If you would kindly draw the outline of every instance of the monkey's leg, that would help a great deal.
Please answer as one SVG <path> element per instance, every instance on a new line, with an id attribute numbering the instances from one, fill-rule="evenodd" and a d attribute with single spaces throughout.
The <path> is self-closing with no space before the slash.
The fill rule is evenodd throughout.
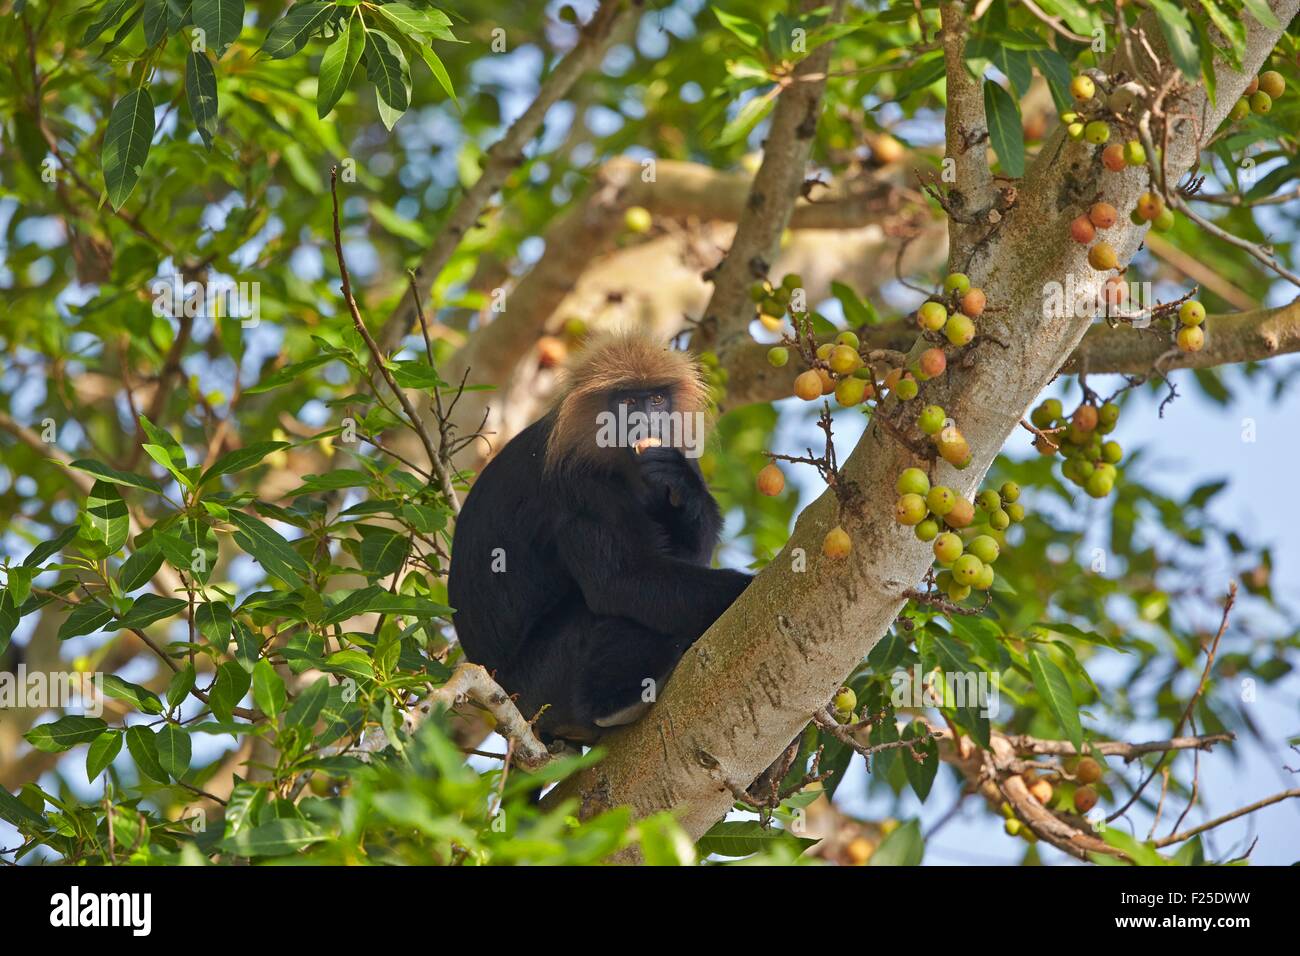
<path id="1" fill-rule="evenodd" d="M 567 659 L 565 669 L 572 682 L 568 686 L 570 711 L 598 735 L 605 729 L 631 723 L 640 718 L 656 700 L 664 682 L 689 645 L 689 641 L 660 633 L 626 618 L 597 615 L 584 607 L 569 618 L 568 625 L 571 629 L 563 651 Z"/>
<path id="2" fill-rule="evenodd" d="M 546 708 L 536 725 L 540 734 L 591 745 L 609 728 L 633 722 L 647 710 L 690 642 L 662 634 L 626 618 L 597 615 L 578 600 L 563 603 L 541 622 L 527 642 L 525 649 L 510 665 L 510 690 L 518 690 L 520 710 L 527 715 Z"/>

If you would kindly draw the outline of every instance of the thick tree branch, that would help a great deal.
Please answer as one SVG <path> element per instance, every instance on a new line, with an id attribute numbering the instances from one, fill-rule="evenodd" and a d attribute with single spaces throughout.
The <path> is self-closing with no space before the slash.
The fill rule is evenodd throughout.
<path id="1" fill-rule="evenodd" d="M 551 107 L 566 96 L 580 77 L 599 63 L 608 48 L 616 29 L 640 4 L 640 0 L 605 0 L 583 29 L 578 44 L 564 56 L 542 84 L 535 99 L 485 156 L 482 173 L 449 214 L 433 244 L 422 257 L 418 271 L 427 287 L 433 285 L 464 237 L 474 226 L 492 196 L 502 187 L 510 173 L 524 161 L 523 150 L 535 135 Z M 416 318 L 414 299 L 409 289 L 382 329 L 379 338 L 385 353 L 392 351 L 414 325 Z"/>
<path id="2" fill-rule="evenodd" d="M 776 102 L 764 147 L 763 160 L 753 182 L 729 252 L 713 273 L 714 292 L 691 343 L 696 350 L 726 349 L 734 338 L 744 335 L 755 310 L 748 291 L 755 282 L 766 278 L 803 187 L 807 165 L 815 138 L 833 43 L 827 41 L 798 63 Z M 827 21 L 837 24 L 843 13 L 843 0 L 836 0 Z"/>
<path id="3" fill-rule="evenodd" d="M 1161 371 L 1185 368 L 1205 368 L 1263 360 L 1300 351 L 1300 302 L 1300 297 L 1286 306 L 1208 317 L 1206 324 L 1206 344 L 1200 352 L 1171 351 L 1168 335 L 1141 332 L 1122 326 L 1113 329 L 1105 325 L 1093 326 L 1062 369 L 1063 374 L 1074 374 L 1086 367 L 1089 373 L 1143 374 L 1151 372 L 1158 362 Z"/>
<path id="4" fill-rule="evenodd" d="M 955 180 L 944 199 L 950 210 L 950 262 L 964 262 L 973 243 L 972 232 L 985 228 L 979 221 L 993 204 L 992 174 L 987 161 L 989 136 L 981 81 L 972 76 L 965 62 L 965 49 L 968 24 L 965 2 L 946 2 L 941 5 L 941 37 L 946 68 L 947 104 L 945 119 L 946 160 L 951 160 Z"/>
<path id="5" fill-rule="evenodd" d="M 1061 374 L 1076 374 L 1085 367 L 1092 374 L 1114 373 L 1137 375 L 1151 373 L 1158 363 L 1160 372 L 1186 368 L 1205 368 L 1263 360 L 1300 351 L 1300 299 L 1282 307 L 1208 316 L 1205 327 L 1207 334 L 1205 348 L 1191 353 L 1174 350 L 1168 334 L 1149 330 L 1137 330 L 1125 325 L 1094 324 L 1061 368 Z M 729 376 L 726 408 L 790 397 L 794 379 L 801 370 L 793 365 L 775 369 L 765 359 L 769 346 L 751 342 L 731 353 L 726 368 Z M 858 331 L 864 350 L 885 349 L 908 351 L 916 337 L 915 327 L 906 321 L 895 321 Z"/>

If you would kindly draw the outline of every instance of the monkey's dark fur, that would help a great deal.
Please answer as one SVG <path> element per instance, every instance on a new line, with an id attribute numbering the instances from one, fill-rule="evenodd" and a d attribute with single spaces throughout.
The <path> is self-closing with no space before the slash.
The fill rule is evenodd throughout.
<path id="1" fill-rule="evenodd" d="M 469 493 L 456 525 L 448 585 L 456 629 L 468 659 L 489 668 L 528 718 L 549 704 L 536 726 L 542 738 L 590 744 L 610 727 L 636 720 L 648 707 L 642 696 L 649 679 L 658 689 L 684 653 L 742 592 L 751 578 L 742 572 L 708 567 L 722 525 L 718 508 L 693 460 L 676 448 L 598 447 L 596 415 L 621 403 L 639 410 L 702 412 L 705 392 L 696 365 L 686 356 L 638 338 L 624 338 L 589 348 L 560 401 L 541 419 L 513 438 L 483 470 Z"/>

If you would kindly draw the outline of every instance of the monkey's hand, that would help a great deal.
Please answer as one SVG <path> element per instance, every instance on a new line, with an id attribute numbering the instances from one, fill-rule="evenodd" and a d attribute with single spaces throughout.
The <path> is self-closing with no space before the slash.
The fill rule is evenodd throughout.
<path id="1" fill-rule="evenodd" d="M 640 474 L 647 490 L 647 500 L 652 508 L 667 506 L 677 509 L 696 499 L 702 492 L 706 493 L 702 479 L 679 450 L 668 447 L 649 447 L 639 453 L 637 458 Z"/>

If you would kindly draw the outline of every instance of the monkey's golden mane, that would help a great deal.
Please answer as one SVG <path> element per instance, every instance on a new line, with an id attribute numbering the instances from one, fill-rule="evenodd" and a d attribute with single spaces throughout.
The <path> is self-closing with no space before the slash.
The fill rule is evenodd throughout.
<path id="1" fill-rule="evenodd" d="M 562 391 L 553 407 L 554 421 L 546 449 L 546 467 L 553 468 L 563 462 L 598 460 L 607 450 L 596 445 L 597 415 L 609 409 L 608 396 L 612 391 L 661 389 L 672 392 L 674 413 L 690 414 L 707 411 L 708 391 L 699 365 L 689 353 L 673 350 L 640 333 L 624 333 L 595 339 L 586 346 L 577 361 L 565 372 Z"/>

